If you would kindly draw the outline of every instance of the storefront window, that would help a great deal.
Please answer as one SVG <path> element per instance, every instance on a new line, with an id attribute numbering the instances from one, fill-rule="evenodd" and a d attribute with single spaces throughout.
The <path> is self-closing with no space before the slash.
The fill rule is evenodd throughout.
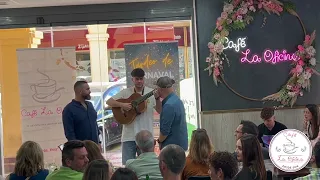
<path id="1" fill-rule="evenodd" d="M 107 106 L 105 101 L 123 89 L 127 87 L 127 70 L 125 45 L 130 44 L 156 43 L 177 41 L 178 45 L 178 80 L 181 86 L 194 87 L 193 62 L 190 34 L 190 21 L 172 21 L 170 22 L 136 23 L 130 24 L 101 24 L 91 25 L 36 28 L 34 30 L 43 34 L 40 43 L 35 46 L 31 46 L 29 55 L 18 54 L 18 62 L 28 58 L 32 60 L 39 59 L 40 65 L 44 61 L 54 61 L 56 65 L 74 72 L 74 79 L 67 83 L 66 77 L 50 74 L 52 68 L 45 64 L 37 68 L 29 64 L 23 65 L 30 69 L 34 68 L 34 75 L 43 78 L 52 79 L 52 86 L 55 92 L 62 88 L 60 95 L 64 94 L 63 101 L 56 101 L 51 97 L 45 101 L 41 105 L 33 105 L 35 109 L 28 109 L 28 113 L 37 108 L 44 108 L 55 107 L 55 111 L 46 111 L 48 113 L 59 113 L 45 125 L 44 129 L 37 129 L 44 132 L 40 144 L 48 145 L 44 149 L 47 166 L 54 164 L 60 164 L 60 151 L 57 147 L 65 141 L 63 129 L 61 121 L 61 111 L 66 104 L 74 97 L 73 90 L 73 83 L 77 80 L 85 80 L 89 83 L 91 90 L 91 101 L 98 113 L 98 124 L 101 135 L 105 157 L 111 161 L 115 166 L 121 166 L 121 141 L 122 125 L 117 122 L 114 118 L 112 112 Z M 179 94 L 187 107 L 189 135 L 196 126 L 196 121 L 194 114 L 196 110 L 194 94 L 190 95 L 185 92 L 180 91 Z M 23 130 L 21 135 L 23 141 L 30 139 L 31 135 L 30 126 L 39 126 L 44 124 L 30 117 L 21 117 L 23 122 L 21 126 Z M 159 136 L 159 114 L 154 111 L 154 132 L 155 136 Z M 33 93 L 37 93 L 35 99 L 41 101 L 42 97 L 38 96 L 39 92 L 47 90 L 39 89 L 38 84 L 33 84 L 31 88 Z M 24 72 L 20 67 L 18 74 L 20 81 L 25 77 Z M 14 159 L 13 153 L 4 158 Z M 21 83 L 17 82 L 20 89 L 25 88 Z M 12 167 L 6 169 L 6 172 L 12 172 Z M 24 97 L 21 97 L 22 100 L 16 99 L 23 104 Z M 46 142 L 47 136 L 52 138 Z M 31 91 L 30 87 L 25 91 Z M 40 50 L 35 53 L 34 49 Z M 34 121 L 33 125 L 28 124 Z M 27 125 L 24 121 L 28 120 Z"/>

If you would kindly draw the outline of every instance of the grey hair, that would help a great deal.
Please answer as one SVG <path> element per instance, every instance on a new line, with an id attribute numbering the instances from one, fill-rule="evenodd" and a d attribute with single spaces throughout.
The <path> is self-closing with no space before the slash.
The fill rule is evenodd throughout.
<path id="1" fill-rule="evenodd" d="M 176 174 L 181 174 L 185 166 L 186 160 L 186 156 L 185 152 L 183 148 L 177 145 L 173 144 L 169 144 L 162 149 L 160 153 L 160 161 L 162 161 L 166 164 L 168 169 L 173 173 Z"/>
<path id="2" fill-rule="evenodd" d="M 154 147 L 154 138 L 151 132 L 147 130 L 143 130 L 136 134 L 135 140 L 136 138 L 136 143 L 140 150 L 144 152 L 149 151 Z"/>

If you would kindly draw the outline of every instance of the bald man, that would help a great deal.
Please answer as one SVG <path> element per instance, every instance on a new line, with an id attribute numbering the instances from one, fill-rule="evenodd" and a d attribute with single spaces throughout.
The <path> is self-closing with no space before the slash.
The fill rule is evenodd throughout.
<path id="1" fill-rule="evenodd" d="M 160 171 L 163 177 L 163 180 L 180 180 L 182 172 L 185 166 L 186 160 L 186 156 L 185 152 L 183 148 L 177 145 L 173 144 L 169 144 L 161 150 L 161 152 L 159 156 L 159 165 Z"/>
<path id="2" fill-rule="evenodd" d="M 86 81 L 77 81 L 74 85 L 75 98 L 64 108 L 62 115 L 62 119 L 64 128 L 65 136 L 68 141 L 73 140 L 90 140 L 99 144 L 101 143 L 99 139 L 99 132 L 97 122 L 97 113 L 94 108 L 91 102 L 87 101 L 91 99 L 90 93 L 91 93 L 89 85 Z"/>
<path id="3" fill-rule="evenodd" d="M 138 148 L 140 149 L 141 153 L 136 159 L 130 159 L 126 161 L 126 167 L 134 171 L 138 177 L 138 179 L 146 179 L 147 174 L 151 180 L 161 180 L 163 179 L 159 168 L 159 160 L 156 153 L 154 151 L 156 142 L 151 132 L 147 130 L 143 130 L 136 134 L 135 139 Z"/>

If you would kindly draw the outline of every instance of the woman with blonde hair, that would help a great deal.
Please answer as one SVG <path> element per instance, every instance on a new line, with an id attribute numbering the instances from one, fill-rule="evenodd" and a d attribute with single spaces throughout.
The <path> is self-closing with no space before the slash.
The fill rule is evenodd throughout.
<path id="1" fill-rule="evenodd" d="M 83 176 L 83 180 L 110 180 L 111 177 L 113 172 L 112 168 L 106 160 L 100 159 L 98 160 L 94 160 L 91 162 L 89 164 Z"/>
<path id="2" fill-rule="evenodd" d="M 102 155 L 101 151 L 98 145 L 94 142 L 89 140 L 87 140 L 83 141 L 84 144 L 88 154 L 89 163 L 94 160 L 102 159 L 105 160 L 105 159 Z"/>
<path id="3" fill-rule="evenodd" d="M 205 129 L 197 129 L 192 132 L 192 136 L 190 144 L 189 153 L 186 159 L 186 164 L 181 177 L 182 180 L 186 180 L 190 177 L 195 176 L 209 176 L 209 172 L 208 174 L 209 169 L 208 162 L 210 154 L 213 153 L 214 149 L 213 146 Z"/>
<path id="4" fill-rule="evenodd" d="M 14 172 L 7 177 L 6 180 L 45 180 L 49 172 L 48 170 L 44 169 L 44 158 L 43 151 L 39 144 L 35 142 L 31 141 L 26 141 L 26 142 L 22 144 L 17 153 L 15 166 L 14 171 Z"/>

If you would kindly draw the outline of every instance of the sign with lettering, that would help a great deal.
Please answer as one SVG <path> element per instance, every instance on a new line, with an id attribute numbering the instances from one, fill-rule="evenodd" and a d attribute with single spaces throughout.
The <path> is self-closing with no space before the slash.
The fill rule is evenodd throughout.
<path id="1" fill-rule="evenodd" d="M 187 126 L 188 128 L 188 140 L 190 143 L 191 139 L 193 130 L 197 129 L 198 116 L 197 115 L 198 111 L 197 111 L 195 85 L 194 78 L 187 78 L 189 79 L 185 79 L 180 82 L 180 89 L 181 89 L 180 93 L 180 97 L 184 105 L 185 109 Z"/>
<path id="2" fill-rule="evenodd" d="M 22 141 L 24 142 L 30 140 L 34 141 L 40 144 L 43 149 L 46 163 L 60 163 L 61 159 L 61 152 L 58 146 L 66 142 L 62 122 L 62 111 L 66 104 L 68 104 L 74 96 L 73 87 L 76 77 L 75 62 L 76 58 L 75 54 L 75 50 L 72 46 L 71 48 L 55 48 L 33 49 L 17 49 L 20 96 L 20 110 L 22 125 Z"/>
<path id="3" fill-rule="evenodd" d="M 126 72 L 127 82 L 128 87 L 133 85 L 131 78 L 131 71 L 136 68 L 142 68 L 145 72 L 145 84 L 150 87 L 154 87 L 154 83 L 159 78 L 163 76 L 168 76 L 176 81 L 174 88 L 178 91 L 179 81 L 179 65 L 178 46 L 178 42 L 161 42 L 153 43 L 131 44 L 126 44 L 125 47 Z"/>
<path id="4" fill-rule="evenodd" d="M 289 61 L 297 61 L 299 60 L 298 56 L 294 53 L 288 53 L 287 50 L 274 50 L 267 49 L 263 52 L 262 56 L 257 54 L 251 54 L 251 51 L 248 47 L 245 51 L 241 51 L 241 56 L 240 63 L 255 64 L 264 62 L 267 63 L 274 65 L 278 63 Z M 235 42 L 226 38 L 225 44 L 223 49 L 232 49 L 236 52 L 238 52 L 242 49 L 246 48 L 247 47 L 247 43 L 246 42 L 247 38 L 240 38 L 242 37 L 236 39 L 238 40 Z"/>

